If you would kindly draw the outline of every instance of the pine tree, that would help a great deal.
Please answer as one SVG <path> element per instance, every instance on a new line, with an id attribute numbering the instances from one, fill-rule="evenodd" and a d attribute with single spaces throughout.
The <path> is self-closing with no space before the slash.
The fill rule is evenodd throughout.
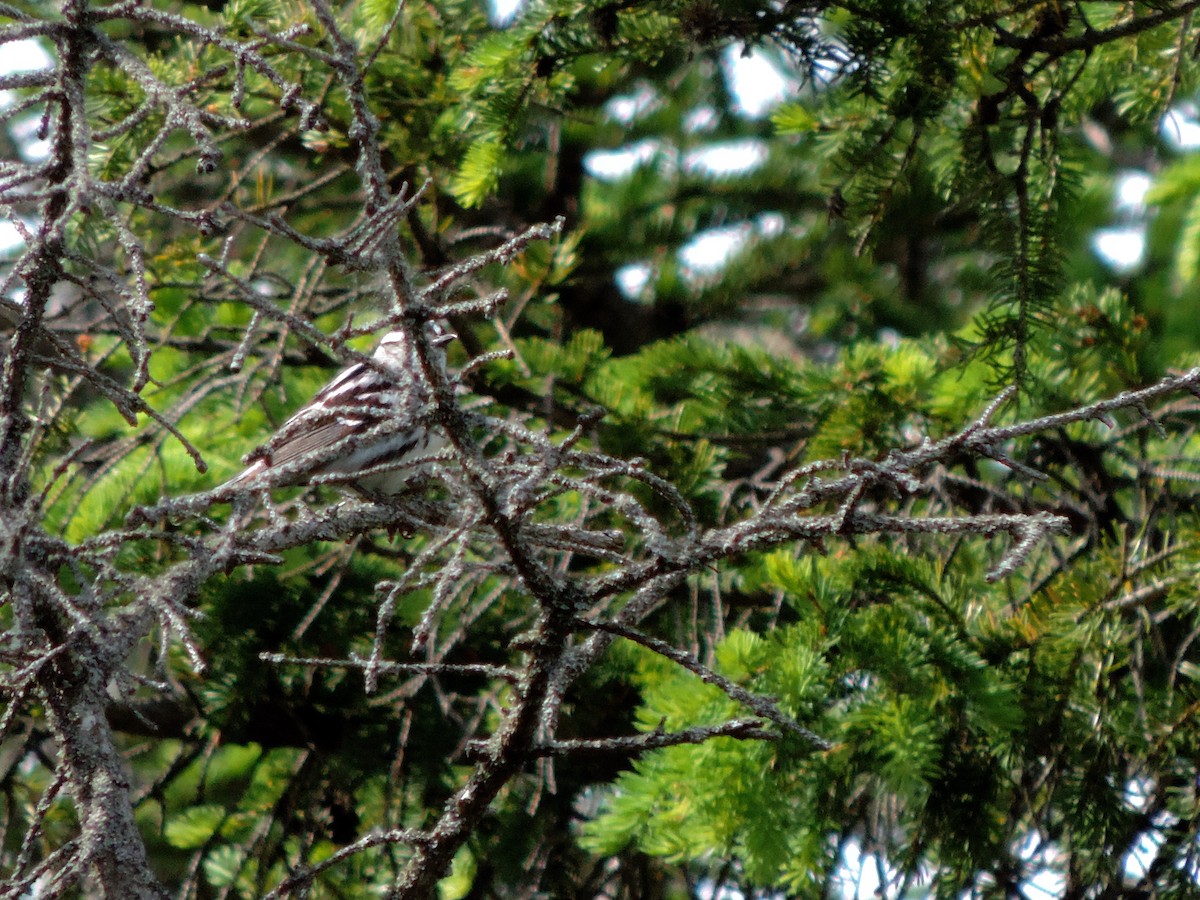
<path id="1" fill-rule="evenodd" d="M 1198 888 L 1196 509 L 1200 319 L 1188 312 L 1200 260 L 1200 168 L 1171 142 L 1196 88 L 1194 3 L 942 2 L 531 2 L 501 23 L 475 2 L 257 0 L 16 3 L 1 8 L 0 43 L 35 42 L 50 58 L 46 68 L 7 74 L 0 209 L 21 240 L 3 260 L 4 367 L 0 377 L 2 896 L 207 897 L 681 897 L 711 892 L 838 896 L 860 867 L 874 870 L 887 897 L 1018 896 L 1037 881 L 1065 897 L 1195 897 Z M 328 476 L 295 488 L 227 486 L 245 459 L 344 365 L 361 360 L 392 329 L 418 342 L 421 423 L 447 438 L 395 497 L 356 491 Z M 1129 171 L 1151 173 L 1145 264 L 1118 274 L 1092 248 Z M 731 73 L 749 55 L 783 72 L 787 96 L 765 116 L 745 112 Z M 426 321 L 447 319 L 459 337 L 442 371 L 421 336 Z"/>

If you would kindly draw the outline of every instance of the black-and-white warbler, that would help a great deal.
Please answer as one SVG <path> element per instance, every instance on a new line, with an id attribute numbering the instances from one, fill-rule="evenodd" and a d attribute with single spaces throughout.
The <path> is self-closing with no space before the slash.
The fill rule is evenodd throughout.
<path id="1" fill-rule="evenodd" d="M 413 343 L 402 330 L 384 335 L 372 356 L 373 365 L 357 361 L 338 374 L 265 443 L 247 456 L 247 468 L 227 483 L 227 487 L 259 481 L 270 487 L 302 484 L 320 475 L 346 475 L 349 483 L 364 491 L 387 494 L 400 492 L 413 472 L 404 465 L 410 460 L 437 452 L 447 441 L 441 433 L 431 428 L 425 419 L 430 398 L 419 371 L 420 366 Z M 438 365 L 445 365 L 444 346 L 457 336 L 431 320 L 424 325 Z"/>

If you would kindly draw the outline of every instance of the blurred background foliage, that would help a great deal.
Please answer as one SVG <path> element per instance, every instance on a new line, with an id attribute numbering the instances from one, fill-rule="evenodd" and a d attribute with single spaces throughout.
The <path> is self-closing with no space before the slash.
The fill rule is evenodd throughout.
<path id="1" fill-rule="evenodd" d="M 586 439 L 615 455 L 638 458 L 685 493 L 705 526 L 732 522 L 757 508 L 790 467 L 849 454 L 869 458 L 965 427 L 1008 384 L 1019 388 L 1000 419 L 1048 414 L 1146 383 L 1199 360 L 1200 158 L 1196 157 L 1194 3 L 962 0 L 821 2 L 548 0 L 501 13 L 474 0 L 361 0 L 338 8 L 366 66 L 365 89 L 383 137 L 387 178 L 425 191 L 400 228 L 419 283 L 531 223 L 565 217 L 563 236 L 480 272 L 472 290 L 511 292 L 495 322 L 454 322 L 467 348 L 511 346 L 516 355 L 472 376 L 471 390 L 559 432 L 602 408 Z M 626 760 L 609 754 L 539 763 L 510 785 L 443 883 L 442 897 L 751 895 L 872 896 L 939 896 L 1196 897 L 1200 808 L 1195 402 L 1162 413 L 1161 434 L 1129 420 L 1058 429 L 1008 449 L 1049 479 L 969 461 L 904 507 L 911 515 L 1051 511 L 1068 516 L 1073 531 L 1013 577 L 985 580 L 1005 542 L 904 535 L 743 555 L 691 580 L 646 628 L 697 653 L 731 680 L 776 698 L 788 713 L 832 742 L 832 749 L 720 739 Z M 207 584 L 194 628 L 209 670 L 195 676 L 181 648 L 143 647 L 145 671 L 168 666 L 177 699 L 114 705 L 112 720 L 126 735 L 138 814 L 161 876 L 190 897 L 261 896 L 297 865 L 315 865 L 374 828 L 426 825 L 465 775 L 471 741 L 494 727 L 508 686 L 490 678 L 389 677 L 370 695 L 356 670 L 266 663 L 261 652 L 326 659 L 370 654 L 382 579 L 397 578 L 424 545 L 422 536 L 377 535 L 287 552 L 286 561 Z M 68 235 L 79 254 L 120 259 L 123 226 L 139 237 L 152 298 L 148 403 L 169 410 L 212 468 L 202 476 L 179 443 L 144 420 L 134 430 L 104 397 L 68 392 L 57 440 L 43 444 L 43 484 L 80 434 L 96 444 L 46 498 L 47 520 L 75 543 L 117 527 L 132 505 L 217 484 L 332 373 L 335 363 L 310 342 L 262 326 L 244 296 L 248 291 L 329 333 L 373 318 L 370 281 L 297 245 L 242 227 L 249 217 L 284 211 L 290 226 L 315 239 L 345 229 L 362 206 L 348 103 L 307 56 L 275 49 L 271 64 L 319 104 L 326 127 L 302 127 L 268 79 L 245 71 L 239 110 L 231 54 L 183 34 L 114 20 L 111 35 L 173 85 L 199 80 L 214 112 L 242 114 L 252 126 L 221 138 L 222 163 L 197 175 L 198 148 L 182 137 L 159 153 L 148 179 L 162 205 L 209 208 L 239 228 L 189 230 L 139 209 Z M 572 691 L 562 729 L 585 739 L 718 722 L 743 713 L 723 694 L 645 649 L 619 643 Z M 530 619 L 527 607 L 482 580 L 475 603 L 442 611 L 428 646 L 455 662 L 504 663 Z M 48 770 L 37 711 L 3 749 L 4 859 L 18 853 Z M 306 4 L 285 0 L 149 4 L 243 36 L 309 26 L 293 40 L 317 47 L 322 26 Z M 379 845 L 322 872 L 312 896 L 375 897 L 389 885 L 404 852 Z M 143 97 L 131 79 L 101 66 L 87 84 L 93 128 L 131 114 Z M 119 382 L 138 367 L 112 334 L 66 319 L 53 323 Z M 432 597 L 420 591 L 399 598 L 389 652 L 401 660 Z M 142 153 L 136 133 L 94 148 L 92 166 L 115 179 Z M 167 563 L 149 540 L 121 549 L 141 571 Z M 206 257 L 248 277 L 245 292 L 214 278 Z M 37 838 L 50 853 L 62 838 L 49 826 Z M 51 17 L 40 4 L 16 1 L 29 17 Z M 8 153 L 32 152 L 15 132 Z M 565 519 L 584 500 L 561 499 Z"/>

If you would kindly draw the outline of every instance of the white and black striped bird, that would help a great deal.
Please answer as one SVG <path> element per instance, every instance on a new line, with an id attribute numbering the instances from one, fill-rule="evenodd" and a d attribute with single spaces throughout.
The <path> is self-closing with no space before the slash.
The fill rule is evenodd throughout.
<path id="1" fill-rule="evenodd" d="M 407 461 L 436 452 L 447 442 L 444 436 L 424 421 L 430 397 L 421 375 L 415 347 L 403 330 L 385 334 L 371 357 L 375 365 L 358 362 L 341 371 L 263 445 L 247 455 L 245 470 L 225 484 L 229 487 L 261 480 L 266 487 L 300 485 L 320 475 L 344 475 L 351 485 L 363 491 L 386 494 L 399 492 L 413 473 L 404 467 Z M 435 364 L 445 367 L 445 346 L 457 336 L 432 320 L 424 326 L 435 355 Z M 359 472 L 367 473 L 360 478 L 352 477 Z"/>

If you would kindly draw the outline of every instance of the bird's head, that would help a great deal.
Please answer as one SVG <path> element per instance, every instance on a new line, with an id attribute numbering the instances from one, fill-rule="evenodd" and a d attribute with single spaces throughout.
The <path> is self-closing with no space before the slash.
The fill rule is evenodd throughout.
<path id="1" fill-rule="evenodd" d="M 412 356 L 412 349 L 407 333 L 398 329 L 387 334 L 382 338 L 373 355 L 376 360 L 391 365 L 404 365 Z M 440 350 L 458 336 L 439 321 L 431 320 L 423 323 L 427 340 L 436 349 Z"/>

